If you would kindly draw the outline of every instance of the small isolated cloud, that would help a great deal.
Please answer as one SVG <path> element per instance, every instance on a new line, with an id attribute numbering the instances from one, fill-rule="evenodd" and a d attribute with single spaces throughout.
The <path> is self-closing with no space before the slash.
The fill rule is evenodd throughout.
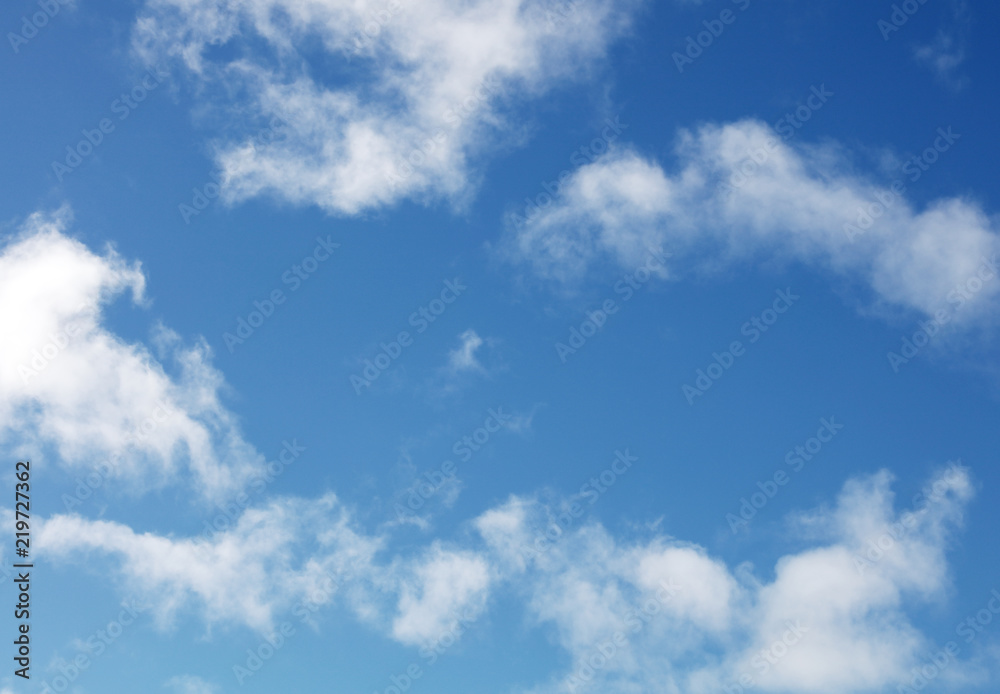
<path id="1" fill-rule="evenodd" d="M 457 373 L 469 371 L 484 371 L 483 367 L 474 354 L 483 345 L 484 341 L 473 329 L 468 329 L 459 335 L 460 343 L 459 347 L 449 352 L 449 367 L 452 372 Z"/>
<path id="2" fill-rule="evenodd" d="M 965 52 L 961 42 L 952 34 L 940 32 L 931 43 L 918 46 L 914 49 L 914 57 L 916 61 L 929 67 L 940 82 L 956 90 L 963 88 L 968 82 L 967 77 L 956 74 L 959 67 L 965 59 Z"/>
<path id="3" fill-rule="evenodd" d="M 964 0 L 951 0 L 950 7 L 951 18 L 946 27 L 942 28 L 931 42 L 915 46 L 912 57 L 919 63 L 929 68 L 940 83 L 956 91 L 965 87 L 969 81 L 967 76 L 959 74 L 959 69 L 966 57 L 965 48 L 972 24 L 972 18 L 968 3 Z"/>
<path id="4" fill-rule="evenodd" d="M 538 410 L 544 406 L 544 403 L 537 403 L 526 413 L 513 412 L 508 418 L 504 426 L 507 430 L 517 434 L 526 434 L 531 432 L 534 418 Z"/>
<path id="5" fill-rule="evenodd" d="M 221 690 L 216 686 L 196 676 L 190 675 L 181 675 L 173 677 L 166 682 L 165 686 L 169 688 L 176 694 L 216 694 Z"/>

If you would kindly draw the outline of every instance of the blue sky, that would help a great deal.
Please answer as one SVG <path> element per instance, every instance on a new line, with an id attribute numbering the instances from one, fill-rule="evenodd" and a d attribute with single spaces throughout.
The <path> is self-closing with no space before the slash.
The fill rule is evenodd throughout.
<path id="1" fill-rule="evenodd" d="M 1000 564 L 996 559 L 1000 281 L 997 276 L 1000 134 L 996 127 L 999 10 L 993 3 L 939 0 L 876 3 L 780 0 L 508 0 L 493 2 L 144 0 L 130 3 L 17 1 L 3 9 L 0 249 L 0 437 L 13 497 L 15 460 L 32 460 L 31 680 L 2 672 L 0 692 L 267 692 L 279 687 L 306 691 L 567 693 L 598 692 L 994 692 L 1000 673 Z"/>

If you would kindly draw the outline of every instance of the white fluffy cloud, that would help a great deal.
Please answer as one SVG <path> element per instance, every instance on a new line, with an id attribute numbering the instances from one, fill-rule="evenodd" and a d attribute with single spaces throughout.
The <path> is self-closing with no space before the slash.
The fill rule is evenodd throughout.
<path id="1" fill-rule="evenodd" d="M 142 343 L 127 343 L 106 328 L 101 311 L 128 288 L 136 301 L 142 301 L 146 281 L 139 264 L 126 262 L 110 247 L 100 256 L 66 234 L 70 214 L 64 209 L 55 215 L 34 214 L 0 251 L 0 310 L 6 329 L 0 336 L 0 410 L 3 443 L 21 451 L 54 450 L 51 459 L 75 472 L 90 471 L 99 460 L 111 461 L 97 467 L 115 483 L 140 492 L 162 483 L 182 481 L 219 502 L 231 502 L 251 475 L 260 474 L 262 459 L 243 439 L 233 417 L 217 399 L 223 377 L 210 366 L 208 347 L 183 348 L 178 337 L 160 326 L 153 337 L 158 349 L 176 362 L 173 375 Z M 97 552 L 112 558 L 122 586 L 150 603 L 160 624 L 169 624 L 181 608 L 200 610 L 206 623 L 235 622 L 265 632 L 272 628 L 276 613 L 307 599 L 326 605 L 339 593 L 363 620 L 385 628 L 405 643 L 420 643 L 451 627 L 456 615 L 477 614 L 483 608 L 491 577 L 486 561 L 469 551 L 451 551 L 438 546 L 411 561 L 393 560 L 375 570 L 373 561 L 384 540 L 355 529 L 349 514 L 332 494 L 313 499 L 277 499 L 263 506 L 227 512 L 211 520 L 217 531 L 186 538 L 138 532 L 120 521 L 89 519 L 76 514 L 57 515 L 40 523 L 35 539 L 39 550 L 54 560 L 72 561 Z"/>
<path id="2" fill-rule="evenodd" d="M 123 523 L 60 514 L 43 522 L 35 535 L 38 551 L 53 561 L 76 562 L 96 554 L 109 557 L 123 589 L 150 605 L 159 626 L 169 626 L 180 612 L 197 611 L 206 625 L 238 623 L 267 635 L 290 613 L 301 615 L 340 603 L 364 622 L 386 632 L 401 643 L 419 645 L 437 640 L 462 620 L 474 620 L 484 608 L 493 576 L 486 558 L 470 550 L 450 550 L 437 543 L 415 557 L 376 561 L 384 546 L 384 538 L 365 534 L 332 493 L 316 499 L 278 498 L 263 506 L 246 509 L 231 527 L 204 536 L 182 538 L 135 531 Z"/>
<path id="3" fill-rule="evenodd" d="M 499 140 L 518 135 L 523 126 L 506 119 L 506 108 L 516 100 L 538 95 L 562 80 L 578 76 L 627 27 L 634 0 L 476 0 L 472 2 L 430 0 L 416 4 L 394 0 L 254 0 L 236 3 L 219 0 L 148 0 L 135 25 L 134 46 L 149 63 L 178 60 L 197 82 L 199 98 L 222 86 L 229 93 L 245 92 L 248 100 L 235 110 L 243 120 L 248 112 L 267 122 L 281 123 L 273 138 L 220 142 L 215 156 L 224 178 L 224 194 L 233 201 L 268 192 L 297 203 L 316 204 L 329 211 L 354 213 L 407 198 L 460 200 L 475 183 L 468 164 Z M 222 45 L 234 48 L 232 59 L 215 59 L 210 49 Z"/>
<path id="4" fill-rule="evenodd" d="M 123 523 L 87 519 L 77 515 L 59 515 L 47 520 L 37 532 L 38 549 L 54 559 L 71 560 L 97 552 L 117 559 L 117 572 L 127 588 L 151 604 L 160 625 L 170 624 L 180 608 L 198 608 L 207 624 L 234 621 L 265 633 L 272 629 L 277 611 L 293 609 L 296 602 L 311 599 L 320 604 L 331 603 L 346 583 L 353 582 L 352 594 L 362 612 L 367 596 L 357 593 L 358 578 L 373 579 L 369 566 L 380 542 L 353 530 L 349 516 L 332 494 L 315 500 L 278 499 L 263 507 L 246 509 L 231 528 L 205 537 L 176 538 L 135 531 Z"/>
<path id="5" fill-rule="evenodd" d="M 403 643 L 416 644 L 435 642 L 444 634 L 453 630 L 460 621 L 475 620 L 484 607 L 490 585 L 490 567 L 483 557 L 470 552 L 447 551 L 435 544 L 427 558 L 415 566 L 410 577 L 403 582 L 399 602 L 399 613 L 392 626 L 392 635 Z"/>
<path id="6" fill-rule="evenodd" d="M 869 289 L 877 306 L 915 310 L 928 316 L 946 309 L 957 322 L 970 323 L 994 314 L 1000 285 L 995 267 L 1000 241 L 994 221 L 973 201 L 958 198 L 940 199 L 918 210 L 906 199 L 905 190 L 871 182 L 851 171 L 846 156 L 836 147 L 791 147 L 764 123 L 748 120 L 725 125 L 707 125 L 679 137 L 676 171 L 668 173 L 660 165 L 628 149 L 618 149 L 577 170 L 561 189 L 557 201 L 508 231 L 508 248 L 516 257 L 530 263 L 539 275 L 565 282 L 581 278 L 593 263 L 607 258 L 627 268 L 638 266 L 652 249 L 666 248 L 675 255 L 674 271 L 682 270 L 681 261 L 702 268 L 739 259 L 768 257 L 796 261 L 837 273 Z M 970 282 L 975 290 L 965 299 L 952 292 Z M 951 145 L 943 134 L 936 141 L 942 148 Z M 974 279 L 978 273 L 993 275 L 985 280 Z M 961 301 L 961 312 L 952 308 Z"/>
<path id="7" fill-rule="evenodd" d="M 780 692 L 816 693 L 875 692 L 902 682 L 911 668 L 920 663 L 932 645 L 910 621 L 909 611 L 941 597 L 950 587 L 945 553 L 973 490 L 966 469 L 955 466 L 933 478 L 914 509 L 896 512 L 887 472 L 848 482 L 834 507 L 799 517 L 797 526 L 819 544 L 779 559 L 770 580 L 762 580 L 744 565 L 734 573 L 700 547 L 662 538 L 636 543 L 624 543 L 593 522 L 574 530 L 559 521 L 561 511 L 543 509 L 530 500 L 516 498 L 478 518 L 477 527 L 487 543 L 509 569 L 514 589 L 523 594 L 530 614 L 541 624 L 553 627 L 556 639 L 572 656 L 571 668 L 534 692 L 662 691 L 707 694 L 730 687 Z M 549 537 L 548 544 L 534 544 L 539 537 Z M 960 665 L 948 677 L 960 677 Z"/>
<path id="8" fill-rule="evenodd" d="M 307 600 L 318 606 L 340 603 L 364 622 L 406 645 L 426 645 L 489 613 L 491 600 L 503 590 L 520 600 L 529 620 L 569 654 L 571 666 L 538 687 L 538 691 L 681 691 L 708 694 L 747 677 L 762 691 L 810 693 L 876 692 L 899 683 L 932 646 L 910 618 L 925 603 L 940 600 L 950 590 L 947 553 L 973 490 L 967 470 L 956 465 L 932 479 L 909 512 L 896 510 L 888 472 L 849 481 L 834 506 L 794 517 L 806 547 L 783 557 L 763 575 L 745 566 L 734 571 L 701 547 L 666 536 L 624 538 L 570 513 L 572 499 L 548 507 L 534 498 L 515 497 L 471 520 L 473 532 L 448 545 L 437 540 L 409 555 L 389 555 L 389 536 L 367 532 L 331 492 L 313 499 L 283 497 L 245 510 L 224 529 L 205 538 L 138 532 L 124 523 L 70 514 L 35 520 L 35 549 L 44 562 L 106 567 L 121 589 L 149 604 L 160 625 L 169 625 L 179 613 L 195 612 L 205 624 L 240 624 L 267 634 L 278 620 Z M 0 308 L 15 328 L 2 336 L 4 392 L 0 403 L 10 423 L 3 435 L 16 445 L 39 440 L 55 447 L 68 465 L 122 444 L 143 404 L 165 400 L 171 412 L 161 427 L 130 444 L 141 453 L 128 462 L 135 477 L 159 479 L 186 464 L 195 472 L 191 485 L 214 481 L 221 492 L 254 460 L 215 396 L 221 379 L 207 364 L 205 351 L 178 349 L 176 337 L 158 338 L 181 356 L 180 376 L 171 377 L 144 347 L 124 342 L 101 325 L 101 307 L 127 288 L 140 298 L 144 286 L 142 270 L 109 250 L 98 256 L 64 234 L 65 217 L 34 216 L 0 254 Z M 79 326 L 34 377 L 24 382 L 14 365 L 73 319 Z M 950 667 L 943 679 L 962 676 L 961 664 Z"/>
<path id="9" fill-rule="evenodd" d="M 566 521 L 565 504 L 552 509 L 533 499 L 516 497 L 473 520 L 481 540 L 446 548 L 439 541 L 413 556 L 384 558 L 385 538 L 366 536 L 332 494 L 313 500 L 281 498 L 262 508 L 247 510 L 235 526 L 208 541 L 137 533 L 122 524 L 60 515 L 43 523 L 37 536 L 38 551 L 49 561 L 82 560 L 95 553 L 111 556 L 126 589 L 153 605 L 161 623 L 168 623 L 179 610 L 197 610 L 206 623 L 239 623 L 266 633 L 282 615 L 308 599 L 321 608 L 339 601 L 366 623 L 407 645 L 426 646 L 482 618 L 496 592 L 509 591 L 522 602 L 529 623 L 546 631 L 570 657 L 570 667 L 536 688 L 537 692 L 678 691 L 707 694 L 742 681 L 764 691 L 822 694 L 881 691 L 902 682 L 933 646 L 911 621 L 911 612 L 948 594 L 950 581 L 946 554 L 973 489 L 966 468 L 954 467 L 934 478 L 912 510 L 897 511 L 886 471 L 848 482 L 835 505 L 796 517 L 796 525 L 810 546 L 783 557 L 762 577 L 743 564 L 734 572 L 700 546 L 661 536 L 631 541 L 616 537 L 598 523 Z M 951 665 L 945 679 L 963 677 L 962 664 Z"/>
<path id="10" fill-rule="evenodd" d="M 154 343 L 164 364 L 145 345 L 126 342 L 103 327 L 102 308 L 127 290 L 137 303 L 143 300 L 145 280 L 139 264 L 127 262 L 110 248 L 100 256 L 65 234 L 70 215 L 66 209 L 51 215 L 35 213 L 0 250 L 0 313 L 5 327 L 0 337 L 0 441 L 20 451 L 54 450 L 62 463 L 80 473 L 99 468 L 102 476 L 128 480 L 133 487 L 142 490 L 174 480 L 182 471 L 194 476 L 206 497 L 220 497 L 239 487 L 264 461 L 242 437 L 232 414 L 220 403 L 218 393 L 223 377 L 209 364 L 210 354 L 205 342 L 186 347 L 175 334 L 162 327 L 155 330 Z"/>

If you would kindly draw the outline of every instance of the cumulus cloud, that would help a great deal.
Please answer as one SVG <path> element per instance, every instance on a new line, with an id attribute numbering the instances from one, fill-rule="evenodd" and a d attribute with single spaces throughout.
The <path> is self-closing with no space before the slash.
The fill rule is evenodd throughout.
<path id="1" fill-rule="evenodd" d="M 910 618 L 924 604 L 938 602 L 951 591 L 947 554 L 973 492 L 967 469 L 956 465 L 934 477 L 912 509 L 896 509 L 887 471 L 848 481 L 836 503 L 794 518 L 807 547 L 779 558 L 772 570 L 758 576 L 743 564 L 735 572 L 703 547 L 659 534 L 646 539 L 617 537 L 596 521 L 574 521 L 568 501 L 549 506 L 534 498 L 514 497 L 471 521 L 477 535 L 449 548 L 438 541 L 412 556 L 383 557 L 386 538 L 366 536 L 332 494 L 313 500 L 286 498 L 244 513 L 235 526 L 208 541 L 136 532 L 120 524 L 59 515 L 42 523 L 37 536 L 38 551 L 49 561 L 88 560 L 93 553 L 118 558 L 111 566 L 130 591 L 153 605 L 160 624 L 168 624 L 181 609 L 198 611 L 206 623 L 239 623 L 267 634 L 280 614 L 308 598 L 319 607 L 342 603 L 364 622 L 407 646 L 429 646 L 450 632 L 457 639 L 466 627 L 487 614 L 492 597 L 506 590 L 522 603 L 528 623 L 546 632 L 568 654 L 570 665 L 533 689 L 538 692 L 679 691 L 708 694 L 738 683 L 765 691 L 814 693 L 877 692 L 902 682 L 933 646 Z M 958 662 L 942 677 L 962 679 L 965 667 Z"/>
<path id="2" fill-rule="evenodd" d="M 193 475 L 204 495 L 215 498 L 233 491 L 260 467 L 264 460 L 242 437 L 234 416 L 219 401 L 222 376 L 210 365 L 210 350 L 203 340 L 187 347 L 175 333 L 161 327 L 154 330 L 153 340 L 157 355 L 144 345 L 124 341 L 104 327 L 102 310 L 119 295 L 129 291 L 137 304 L 143 301 L 146 282 L 139 263 L 127 262 L 110 247 L 100 256 L 66 234 L 71 214 L 65 209 L 53 214 L 35 213 L 0 250 L 0 311 L 6 327 L 0 337 L 0 440 L 21 452 L 54 449 L 61 463 L 75 470 L 89 472 L 97 466 L 102 476 L 125 479 L 139 491 L 175 480 L 183 472 Z"/>
<path id="3" fill-rule="evenodd" d="M 247 95 L 234 111 L 237 123 L 247 127 L 246 114 L 280 125 L 265 138 L 219 141 L 214 157 L 222 173 L 224 194 L 232 202 L 267 192 L 296 203 L 315 204 L 328 211 L 352 214 L 407 198 L 461 200 L 476 183 L 469 164 L 502 141 L 521 136 L 522 126 L 508 119 L 508 108 L 518 99 L 532 98 L 579 74 L 627 29 L 634 0 L 514 0 L 461 2 L 436 0 L 414 4 L 392 0 L 253 0 L 236 4 L 222 0 L 148 0 L 133 29 L 134 48 L 147 62 L 174 61 L 193 77 L 200 99 L 221 87 L 229 94 Z M 213 46 L 232 47 L 222 59 Z"/>
<path id="4" fill-rule="evenodd" d="M 448 544 L 438 540 L 409 554 L 389 555 L 389 536 L 367 532 L 332 492 L 313 498 L 283 497 L 243 510 L 221 530 L 205 538 L 138 531 L 124 523 L 69 514 L 36 519 L 33 547 L 41 561 L 104 567 L 121 590 L 150 605 L 158 624 L 169 627 L 180 614 L 196 613 L 206 625 L 237 624 L 268 634 L 278 619 L 309 601 L 312 606 L 343 605 L 365 624 L 408 646 L 424 646 L 485 617 L 501 591 L 521 601 L 528 623 L 544 631 L 569 657 L 569 666 L 538 686 L 537 692 L 674 691 L 707 694 L 748 678 L 761 690 L 816 693 L 875 692 L 897 685 L 932 647 L 913 621 L 913 611 L 947 596 L 951 587 L 947 556 L 973 490 L 967 469 L 955 465 L 933 478 L 909 510 L 897 510 L 887 471 L 848 481 L 835 504 L 793 517 L 802 548 L 784 556 L 761 575 L 744 566 L 735 571 L 704 547 L 665 535 L 625 537 L 574 511 L 586 498 L 563 499 L 548 505 L 533 497 L 516 496 L 470 520 L 471 532 Z M 0 308 L 16 328 L 1 336 L 4 387 L 2 401 L 8 443 L 41 440 L 57 448 L 69 466 L 121 444 L 143 404 L 165 401 L 172 415 L 161 428 L 130 444 L 142 454 L 128 463 L 136 477 L 168 475 L 187 464 L 193 472 L 192 486 L 214 481 L 223 490 L 253 458 L 216 394 L 222 379 L 207 364 L 207 352 L 177 347 L 178 339 L 161 329 L 158 348 L 180 354 L 179 375 L 171 376 L 144 346 L 124 342 L 101 324 L 101 308 L 126 289 L 139 301 L 145 286 L 141 268 L 109 250 L 99 256 L 65 234 L 66 215 L 37 215 L 0 251 Z M 32 378 L 22 381 L 16 365 L 54 332 L 69 336 Z M 973 250 L 988 231 L 972 227 L 953 231 Z M 631 253 L 632 245 L 611 238 L 594 253 Z M 748 224 L 746 234 L 788 234 L 762 223 Z M 942 681 L 963 676 L 958 663 L 942 674 Z M 174 686 L 203 686 L 180 678 Z"/>
<path id="5" fill-rule="evenodd" d="M 102 310 L 127 289 L 137 303 L 144 301 L 145 279 L 140 264 L 127 262 L 110 247 L 100 256 L 67 235 L 69 210 L 50 215 L 34 214 L 0 251 L 0 312 L 8 329 L 0 335 L 0 408 L 3 442 L 17 450 L 53 449 L 56 464 L 89 471 L 98 460 L 100 473 L 138 492 L 169 482 L 184 482 L 218 502 L 231 502 L 252 477 L 264 474 L 263 459 L 243 439 L 233 416 L 218 400 L 223 377 L 211 367 L 209 350 L 203 343 L 188 349 L 164 326 L 154 330 L 155 350 L 173 359 L 173 373 L 144 344 L 124 342 L 104 325 Z M 94 520 L 74 513 L 52 516 L 36 526 L 37 549 L 54 560 L 73 562 L 98 553 L 111 558 L 122 588 L 150 603 L 160 625 L 170 625 L 182 608 L 199 610 L 206 624 L 235 622 L 265 633 L 273 627 L 275 614 L 307 599 L 327 605 L 339 594 L 363 621 L 384 627 L 405 643 L 419 642 L 450 626 L 453 612 L 474 614 L 483 608 L 490 577 L 483 560 L 466 551 L 453 552 L 439 546 L 413 560 L 392 560 L 375 570 L 374 557 L 385 542 L 381 536 L 362 533 L 332 493 L 315 499 L 283 498 L 244 509 L 234 503 L 204 536 L 182 538 L 139 531 L 114 520 Z"/>
<path id="6" fill-rule="evenodd" d="M 516 497 L 476 519 L 477 529 L 512 577 L 512 589 L 523 595 L 528 612 L 538 624 L 552 629 L 556 640 L 571 656 L 571 667 L 531 692 L 682 691 L 698 694 L 755 687 L 762 691 L 814 693 L 875 692 L 902 682 L 933 645 L 910 621 L 910 611 L 944 596 L 951 589 L 946 554 L 972 491 L 967 469 L 955 466 L 935 476 L 914 509 L 896 511 L 887 471 L 849 481 L 833 508 L 822 508 L 797 519 L 812 540 L 812 546 L 779 559 L 769 578 L 757 576 L 745 566 L 734 572 L 699 546 L 664 537 L 628 542 L 615 537 L 596 522 L 570 528 L 563 509 L 546 509 L 534 500 Z M 960 664 L 947 677 L 961 678 Z"/>
<path id="7" fill-rule="evenodd" d="M 928 316 L 957 304 L 962 311 L 949 310 L 956 322 L 969 324 L 994 315 L 1000 283 L 996 278 L 996 258 L 1000 244 L 994 220 L 973 201 L 961 198 L 939 199 L 918 210 L 906 197 L 904 187 L 873 183 L 853 171 L 846 155 L 836 146 L 814 147 L 789 145 L 761 121 L 746 120 L 724 125 L 708 125 L 680 135 L 673 173 L 630 149 L 617 149 L 578 169 L 562 186 L 556 202 L 508 230 L 506 249 L 515 258 L 530 264 L 538 275 L 561 282 L 578 281 L 597 262 L 608 260 L 631 269 L 654 251 L 664 246 L 674 254 L 676 272 L 679 263 L 705 268 L 744 259 L 774 258 L 793 261 L 834 272 L 868 289 L 877 307 L 913 310 Z M 934 143 L 945 149 L 961 134 L 942 129 Z M 975 285 L 967 297 L 956 292 L 970 283 Z"/>
<path id="8" fill-rule="evenodd" d="M 431 548 L 429 556 L 412 569 L 412 575 L 402 583 L 397 616 L 392 625 L 393 636 L 402 643 L 417 644 L 437 642 L 445 633 L 452 631 L 460 621 L 475 620 L 485 606 L 491 579 L 489 566 L 483 557 L 470 552 L 449 551 L 436 544 Z"/>

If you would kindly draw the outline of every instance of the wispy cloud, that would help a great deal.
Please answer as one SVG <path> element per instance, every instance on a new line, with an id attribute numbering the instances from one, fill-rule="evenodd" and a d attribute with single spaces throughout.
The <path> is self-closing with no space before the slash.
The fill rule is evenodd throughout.
<path id="1" fill-rule="evenodd" d="M 173 677 L 166 682 L 165 686 L 171 689 L 177 694 L 215 694 L 219 691 L 218 687 L 196 676 L 190 675 L 182 675 Z"/>
<path id="2" fill-rule="evenodd" d="M 940 82 L 956 90 L 960 90 L 968 84 L 968 78 L 958 74 L 958 69 L 965 59 L 965 51 L 961 40 L 954 35 L 941 31 L 931 43 L 917 46 L 914 50 L 914 58 L 919 62 L 929 67 Z"/>
<path id="3" fill-rule="evenodd" d="M 914 46 L 913 56 L 916 61 L 928 67 L 940 83 L 956 91 L 963 89 L 969 82 L 968 76 L 960 74 L 959 69 L 965 60 L 967 40 L 972 24 L 971 10 L 966 0 L 950 0 L 950 18 L 938 32 L 931 42 Z"/>
<path id="4" fill-rule="evenodd" d="M 348 513 L 329 496 L 317 501 L 287 500 L 245 513 L 238 526 L 216 541 L 209 557 L 192 551 L 190 539 L 135 533 L 120 525 L 61 515 L 44 523 L 38 542 L 50 562 L 96 552 L 121 556 L 120 570 L 163 618 L 195 607 L 206 622 L 243 623 L 266 634 L 277 611 L 315 591 L 326 576 L 336 576 L 337 590 L 327 593 L 326 606 L 341 600 L 361 618 L 403 644 L 422 646 L 489 611 L 500 592 L 518 600 L 532 625 L 549 632 L 570 658 L 568 669 L 534 688 L 533 692 L 602 691 L 615 687 L 639 691 L 666 684 L 677 690 L 708 694 L 747 678 L 763 689 L 822 693 L 880 691 L 902 680 L 932 645 L 907 614 L 946 595 L 951 587 L 946 553 L 974 490 L 966 470 L 958 466 L 929 479 L 930 494 L 920 508 L 895 511 L 888 472 L 849 480 L 833 508 L 820 508 L 799 519 L 808 547 L 778 559 L 770 580 L 743 567 L 735 572 L 700 546 L 662 535 L 639 541 L 628 540 L 568 509 L 587 505 L 587 495 L 546 505 L 534 498 L 515 496 L 472 521 L 479 537 L 448 547 L 438 540 L 412 556 L 375 563 L 373 542 L 356 533 Z M 309 535 L 324 538 L 291 563 L 290 553 Z M 968 665 L 957 661 L 945 678 L 961 678 Z"/>
<path id="5" fill-rule="evenodd" d="M 284 125 L 281 138 L 261 145 L 229 137 L 216 149 L 215 159 L 222 172 L 224 196 L 232 202 L 265 193 L 298 203 L 314 204 L 332 212 L 353 214 L 406 199 L 423 200 L 444 199 L 460 205 L 478 182 L 471 163 L 520 135 L 523 127 L 507 117 L 514 103 L 535 98 L 562 81 L 580 74 L 628 29 L 635 0 L 525 1 L 388 3 L 381 0 L 350 2 L 343 0 L 256 0 L 235 4 L 221 0 L 149 0 L 134 27 L 134 50 L 151 64 L 167 60 L 187 71 L 201 99 L 223 84 L 225 94 L 247 93 L 244 103 L 224 105 L 232 118 L 226 130 L 248 126 L 244 114 L 256 114 L 264 123 L 277 116 Z M 270 49 L 232 60 L 217 59 L 209 49 L 214 45 L 259 43 Z M 332 60 L 360 78 L 333 82 L 314 76 Z M 321 45 L 320 58 L 299 50 L 301 45 Z M 372 16 L 382 17 L 375 29 L 370 28 Z"/>
<path id="6" fill-rule="evenodd" d="M 460 346 L 449 352 L 449 368 L 455 373 L 470 371 L 483 371 L 483 367 L 476 357 L 476 352 L 484 343 L 483 339 L 472 329 L 468 329 L 459 335 Z"/>

